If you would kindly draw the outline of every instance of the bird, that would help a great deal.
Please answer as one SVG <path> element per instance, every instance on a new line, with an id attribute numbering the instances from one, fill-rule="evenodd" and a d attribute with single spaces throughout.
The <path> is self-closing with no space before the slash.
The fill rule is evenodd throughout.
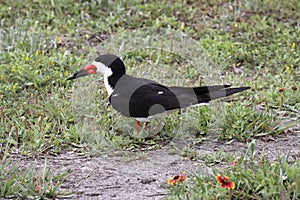
<path id="1" fill-rule="evenodd" d="M 141 78 L 137 78 L 126 74 L 125 64 L 118 56 L 111 54 L 102 54 L 95 59 L 92 63 L 87 65 L 83 68 L 75 73 L 66 80 L 72 80 L 77 78 L 99 73 L 102 73 L 104 78 L 104 84 L 109 97 L 109 104 L 116 110 L 125 116 L 135 118 L 136 120 L 136 132 L 139 133 L 141 128 L 141 122 L 145 122 L 144 130 L 147 129 L 151 119 L 154 117 L 161 116 L 169 112 L 189 107 L 207 104 L 212 100 L 228 96 L 251 88 L 246 86 L 232 88 L 231 85 L 225 84 L 208 86 L 194 87 L 185 87 L 173 86 L 169 87 L 152 80 Z"/>

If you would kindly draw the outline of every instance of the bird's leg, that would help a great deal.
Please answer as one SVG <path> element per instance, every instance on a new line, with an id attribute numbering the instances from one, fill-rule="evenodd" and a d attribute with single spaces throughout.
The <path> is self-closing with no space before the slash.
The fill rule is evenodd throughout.
<path id="1" fill-rule="evenodd" d="M 148 130 L 149 124 L 149 122 L 146 122 L 145 125 L 144 130 Z"/>
<path id="2" fill-rule="evenodd" d="M 141 126 L 140 121 L 136 121 L 136 133 L 139 133 L 140 132 L 140 128 Z"/>

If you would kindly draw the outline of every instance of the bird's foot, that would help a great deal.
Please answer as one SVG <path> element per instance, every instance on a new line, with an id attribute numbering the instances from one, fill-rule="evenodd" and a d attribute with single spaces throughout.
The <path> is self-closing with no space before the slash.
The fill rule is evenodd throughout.
<path id="1" fill-rule="evenodd" d="M 141 130 L 141 125 L 140 121 L 136 121 L 136 133 L 139 133 Z M 146 122 L 144 128 L 145 131 L 147 131 L 149 127 L 149 123 L 151 122 Z"/>

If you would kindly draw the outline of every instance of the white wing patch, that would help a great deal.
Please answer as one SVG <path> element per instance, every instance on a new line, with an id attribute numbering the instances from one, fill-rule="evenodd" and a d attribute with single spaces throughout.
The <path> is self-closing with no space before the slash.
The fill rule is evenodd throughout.
<path id="1" fill-rule="evenodd" d="M 163 94 L 164 92 L 163 91 L 159 91 L 158 94 Z"/>
<path id="2" fill-rule="evenodd" d="M 116 97 L 120 95 L 118 92 L 117 94 L 113 94 L 112 97 Z"/>

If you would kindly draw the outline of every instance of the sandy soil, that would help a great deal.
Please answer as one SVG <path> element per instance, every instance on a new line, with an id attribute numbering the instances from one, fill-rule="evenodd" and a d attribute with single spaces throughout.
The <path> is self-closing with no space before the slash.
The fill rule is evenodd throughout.
<path id="1" fill-rule="evenodd" d="M 72 173 L 67 177 L 62 187 L 62 191 L 76 191 L 76 193 L 68 199 L 124 199 L 128 200 L 151 199 L 163 199 L 167 197 L 168 193 L 166 182 L 170 176 L 179 174 L 184 171 L 187 172 L 187 178 L 192 172 L 200 170 L 204 173 L 210 173 L 211 167 L 200 160 L 192 161 L 182 157 L 176 153 L 171 154 L 171 146 L 164 146 L 162 149 L 142 152 L 123 152 L 111 155 L 103 155 L 96 157 L 86 157 L 78 156 L 73 153 L 67 153 L 54 157 L 49 156 L 42 158 L 30 159 L 12 157 L 21 164 L 33 164 L 37 166 L 43 165 L 46 157 L 48 167 L 57 170 L 71 169 Z M 298 157 L 300 153 L 299 147 L 300 143 L 300 133 L 298 130 L 296 133 L 283 135 L 275 138 L 271 138 L 267 141 L 261 140 L 256 140 L 256 150 L 258 153 L 264 151 L 270 159 L 274 159 L 278 156 L 283 156 L 289 153 L 292 159 Z M 212 140 L 207 140 L 199 146 L 197 152 L 201 155 L 217 152 L 222 148 L 227 152 L 240 153 L 244 152 L 247 148 L 247 143 L 234 142 L 227 144 Z"/>

